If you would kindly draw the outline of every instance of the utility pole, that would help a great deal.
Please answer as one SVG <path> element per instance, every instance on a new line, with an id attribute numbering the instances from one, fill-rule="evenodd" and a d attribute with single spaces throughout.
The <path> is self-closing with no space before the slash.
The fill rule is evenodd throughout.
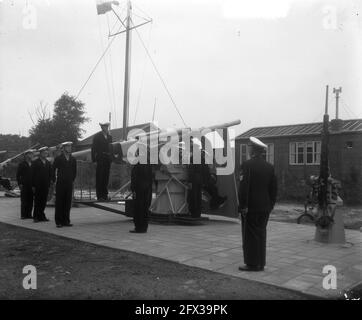
<path id="1" fill-rule="evenodd" d="M 131 25 L 131 12 L 132 10 L 131 1 L 129 0 L 127 4 L 127 8 L 126 29 L 126 41 L 125 64 L 125 74 L 124 91 L 124 95 L 123 118 L 123 139 L 127 141 L 127 135 L 129 112 L 129 102 L 130 80 L 130 51 L 131 31 L 130 33 Z"/>
<path id="2" fill-rule="evenodd" d="M 340 94 L 342 91 L 342 87 L 339 87 L 339 89 L 334 88 L 333 91 L 334 95 L 335 93 L 336 103 L 336 119 L 340 118 L 339 117 L 339 100 Z"/>

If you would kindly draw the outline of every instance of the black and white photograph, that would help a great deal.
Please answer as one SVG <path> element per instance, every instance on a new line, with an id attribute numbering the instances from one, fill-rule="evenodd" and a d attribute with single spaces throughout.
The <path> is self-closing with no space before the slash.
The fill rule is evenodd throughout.
<path id="1" fill-rule="evenodd" d="M 256 300 L 324 300 L 333 301 L 361 300 L 362 293 L 362 1 L 356 0 L 0 0 L 0 300 L 105 300 L 128 301 L 124 316 L 138 319 L 201 316 L 230 318 L 242 309 L 243 304 Z"/>

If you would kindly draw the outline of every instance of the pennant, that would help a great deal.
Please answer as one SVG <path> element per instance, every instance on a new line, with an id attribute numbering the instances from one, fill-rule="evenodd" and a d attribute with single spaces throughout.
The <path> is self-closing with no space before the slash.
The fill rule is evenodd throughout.
<path id="1" fill-rule="evenodd" d="M 97 9 L 97 14 L 99 15 L 107 13 L 107 12 L 112 10 L 112 4 L 117 5 L 119 5 L 119 2 L 117 1 L 112 1 L 98 0 L 96 1 Z"/>

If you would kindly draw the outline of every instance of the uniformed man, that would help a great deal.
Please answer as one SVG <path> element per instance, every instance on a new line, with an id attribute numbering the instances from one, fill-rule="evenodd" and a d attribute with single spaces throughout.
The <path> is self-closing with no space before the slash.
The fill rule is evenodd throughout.
<path id="1" fill-rule="evenodd" d="M 266 150 L 267 146 L 258 139 L 250 136 L 249 147 L 251 158 L 243 163 L 241 169 L 241 178 L 239 190 L 239 211 L 241 215 L 242 225 L 243 249 L 245 266 L 238 267 L 242 271 L 260 271 L 264 270 L 266 254 L 266 228 L 270 213 L 273 209 L 276 201 L 277 193 L 277 184 L 273 166 L 264 160 L 264 154 Z"/>
<path id="2" fill-rule="evenodd" d="M 34 150 L 30 149 L 24 152 L 24 159 L 18 166 L 16 176 L 17 182 L 20 189 L 21 211 L 21 219 L 31 219 L 32 217 L 33 204 L 34 196 L 32 188 L 32 172 L 31 166 L 34 154 Z"/>
<path id="3" fill-rule="evenodd" d="M 152 186 L 153 176 L 152 167 L 150 163 L 144 164 L 138 163 L 132 168 L 131 177 L 131 190 L 133 193 L 135 201 L 134 216 L 133 218 L 135 227 L 134 230 L 130 230 L 131 233 L 146 233 L 148 228 L 149 212 L 149 208 L 151 204 L 152 198 Z"/>
<path id="4" fill-rule="evenodd" d="M 188 167 L 188 176 L 191 187 L 188 194 L 188 200 L 189 210 L 192 218 L 200 218 L 202 209 L 202 190 L 204 190 L 211 196 L 210 203 L 210 210 L 214 210 L 220 208 L 225 205 L 227 198 L 219 195 L 218 189 L 216 183 L 216 176 L 212 176 L 209 164 L 206 163 L 205 154 L 206 151 L 195 145 L 195 151 L 200 152 L 201 156 L 201 163 L 195 163 L 193 155 L 193 144 L 191 141 L 190 152 L 191 155 L 190 160 L 190 164 Z"/>
<path id="5" fill-rule="evenodd" d="M 201 152 L 201 149 L 197 147 L 199 146 L 195 146 L 191 138 L 190 149 L 190 163 L 188 167 L 188 180 L 191 186 L 188 193 L 188 205 L 190 213 L 192 218 L 200 218 L 201 214 L 202 204 L 202 194 L 203 178 L 203 174 L 204 174 L 202 165 L 200 160 L 197 159 L 194 155 L 194 150 L 197 152 Z"/>
<path id="6" fill-rule="evenodd" d="M 202 170 L 203 174 L 202 176 L 203 190 L 205 190 L 210 196 L 211 197 L 209 206 L 210 210 L 214 210 L 218 209 L 222 207 L 226 204 L 227 197 L 225 196 L 220 196 L 217 186 L 217 177 L 215 173 L 213 175 L 211 172 L 210 166 L 203 161 L 201 165 L 202 165 Z"/>
<path id="7" fill-rule="evenodd" d="M 110 146 L 112 142 L 112 137 L 109 133 L 109 122 L 104 123 L 98 123 L 101 127 L 101 131 L 94 136 L 91 151 L 92 161 L 96 163 L 96 195 L 98 200 L 104 201 L 108 200 L 108 186 L 110 170 L 111 163 L 112 157 Z"/>
<path id="8" fill-rule="evenodd" d="M 54 177 L 56 177 L 56 183 L 55 214 L 55 223 L 58 228 L 65 227 L 71 227 L 72 225 L 70 222 L 70 213 L 72 201 L 73 193 L 73 184 L 76 177 L 77 168 L 77 164 L 75 158 L 71 155 L 72 149 L 72 142 L 66 142 L 62 144 L 62 154 L 61 154 L 55 158 L 53 166 L 54 173 Z"/>
<path id="9" fill-rule="evenodd" d="M 48 153 L 48 147 L 43 147 L 39 149 L 38 148 L 39 156 L 32 164 L 32 184 L 34 195 L 34 207 L 33 218 L 34 222 L 38 222 L 49 221 L 45 215 L 45 209 L 47 201 L 48 194 L 51 183 L 53 183 L 52 169 L 51 164 L 47 159 Z"/>

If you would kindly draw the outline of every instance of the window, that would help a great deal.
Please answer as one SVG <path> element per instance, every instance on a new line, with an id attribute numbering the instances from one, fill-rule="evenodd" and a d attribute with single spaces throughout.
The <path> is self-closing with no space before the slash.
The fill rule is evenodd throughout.
<path id="1" fill-rule="evenodd" d="M 292 142 L 294 143 L 290 143 L 290 164 L 304 164 L 304 142 Z"/>
<path id="2" fill-rule="evenodd" d="M 289 154 L 289 161 L 290 165 L 300 165 L 305 164 L 312 165 L 316 165 L 320 164 L 321 146 L 321 141 L 309 141 L 307 142 L 294 142 L 290 143 Z"/>
<path id="3" fill-rule="evenodd" d="M 272 142 L 271 144 L 267 144 L 266 161 L 270 163 L 270 164 L 274 164 L 274 145 Z"/>

